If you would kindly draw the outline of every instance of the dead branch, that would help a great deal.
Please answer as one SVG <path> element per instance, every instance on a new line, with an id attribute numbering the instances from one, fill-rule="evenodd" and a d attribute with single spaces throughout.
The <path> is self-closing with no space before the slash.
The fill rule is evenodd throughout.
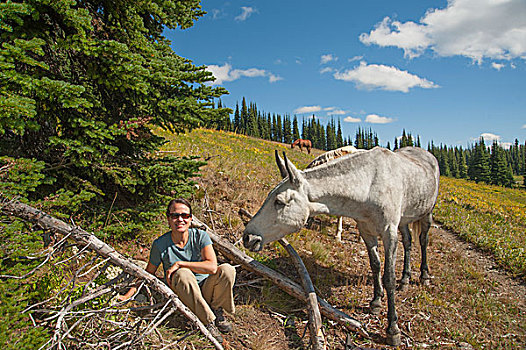
<path id="1" fill-rule="evenodd" d="M 307 300 L 309 319 L 309 331 L 311 335 L 311 344 L 314 350 L 325 349 L 325 341 L 322 329 L 322 321 L 316 294 L 309 274 L 301 258 L 292 246 L 286 239 L 283 238 L 278 241 L 287 251 L 292 258 L 294 264 L 300 276 Z"/>
<path id="2" fill-rule="evenodd" d="M 184 305 L 170 288 L 164 283 L 138 266 L 111 247 L 97 238 L 92 234 L 85 231 L 79 227 L 74 227 L 39 210 L 15 200 L 2 202 L 1 211 L 8 215 L 13 215 L 28 221 L 37 223 L 45 229 L 48 229 L 70 238 L 82 246 L 88 246 L 92 250 L 112 264 L 120 267 L 128 274 L 145 281 L 151 288 L 155 290 L 173 306 L 167 313 L 173 313 L 173 307 L 187 318 L 194 325 L 208 338 L 217 349 L 223 349 L 222 345 L 214 338 L 198 318 Z M 78 299 L 76 304 L 68 304 L 59 311 L 54 336 L 45 346 L 49 344 L 48 348 L 64 348 L 63 339 L 70 334 L 67 324 L 65 320 L 66 315 L 72 314 L 71 310 L 80 302 Z M 86 296 L 84 300 L 91 300 L 97 297 L 91 294 Z M 78 270 L 73 279 L 73 285 L 78 277 L 79 272 Z M 164 320 L 168 316 L 159 316 Z M 157 324 L 153 324 L 153 329 L 157 327 Z M 85 310 L 81 313 L 91 313 Z M 69 302 L 71 295 L 66 298 Z M 137 341 L 143 340 L 141 336 Z"/>
<path id="3" fill-rule="evenodd" d="M 288 294 L 307 303 L 307 298 L 302 287 L 282 274 L 269 268 L 250 257 L 229 242 L 222 239 L 212 230 L 205 224 L 196 218 L 194 216 L 192 221 L 194 225 L 205 229 L 214 243 L 215 248 L 226 257 L 232 261 L 243 266 L 243 268 L 256 273 L 271 281 Z M 357 333 L 366 338 L 370 337 L 362 325 L 359 321 L 338 310 L 333 307 L 326 301 L 318 296 L 317 297 L 321 313 L 326 317 L 338 323 L 348 329 Z"/>

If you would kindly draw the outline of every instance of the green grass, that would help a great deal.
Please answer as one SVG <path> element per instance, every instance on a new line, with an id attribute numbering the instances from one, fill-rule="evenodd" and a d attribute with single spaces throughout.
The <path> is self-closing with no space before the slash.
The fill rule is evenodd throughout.
<path id="1" fill-rule="evenodd" d="M 446 227 L 458 233 L 468 241 L 473 243 L 480 248 L 492 253 L 500 264 L 514 274 L 522 277 L 526 276 L 526 191 L 517 189 L 507 189 L 503 187 L 477 184 L 470 181 L 441 177 L 440 192 L 437 205 L 434 211 L 434 217 Z"/>

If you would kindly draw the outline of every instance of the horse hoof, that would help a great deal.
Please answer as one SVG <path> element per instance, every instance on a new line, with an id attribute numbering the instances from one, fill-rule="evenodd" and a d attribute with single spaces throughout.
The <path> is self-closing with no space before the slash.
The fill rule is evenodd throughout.
<path id="1" fill-rule="evenodd" d="M 391 335 L 392 334 L 387 334 L 387 336 L 386 341 L 388 345 L 393 346 L 400 346 L 401 344 L 401 334 L 399 333 Z"/>

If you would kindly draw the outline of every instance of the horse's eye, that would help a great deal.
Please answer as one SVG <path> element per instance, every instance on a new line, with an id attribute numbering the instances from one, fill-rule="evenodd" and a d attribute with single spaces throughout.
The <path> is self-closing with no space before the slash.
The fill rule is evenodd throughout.
<path id="1" fill-rule="evenodd" d="M 282 208 L 286 205 L 284 202 L 279 199 L 276 199 L 274 203 L 276 209 L 278 210 Z"/>

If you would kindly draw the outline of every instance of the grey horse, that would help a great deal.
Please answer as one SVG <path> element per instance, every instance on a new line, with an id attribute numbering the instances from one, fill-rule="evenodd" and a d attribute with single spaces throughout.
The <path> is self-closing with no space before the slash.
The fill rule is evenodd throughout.
<path id="1" fill-rule="evenodd" d="M 359 232 L 367 247 L 371 267 L 373 275 L 374 295 L 369 307 L 372 313 L 379 313 L 384 292 L 383 286 L 387 293 L 388 309 L 387 344 L 397 346 L 401 343 L 400 330 L 397 324 L 398 318 L 395 307 L 395 263 L 399 228 L 402 233 L 405 250 L 410 249 L 411 234 L 408 225 L 416 221 L 420 230 L 420 242 L 422 254 L 421 271 L 421 281 L 429 280 L 426 250 L 428 239 L 428 232 L 432 222 L 432 212 L 438 195 L 439 181 L 439 169 L 437 160 L 432 154 L 420 148 L 405 147 L 393 152 L 387 149 L 376 147 L 368 151 L 353 153 L 301 172 L 284 155 L 284 160 L 276 153 L 276 161 L 283 179 L 268 195 L 261 208 L 246 226 L 243 236 L 244 247 L 252 251 L 260 251 L 266 243 L 275 241 L 302 228 L 310 216 L 322 214 L 350 217 L 356 221 Z M 385 252 L 383 277 L 380 281 L 381 262 L 378 252 L 378 236 L 382 240 Z M 410 275 L 408 253 L 404 262 L 403 282 L 408 282 Z M 410 242 L 406 246 L 407 236 Z"/>

